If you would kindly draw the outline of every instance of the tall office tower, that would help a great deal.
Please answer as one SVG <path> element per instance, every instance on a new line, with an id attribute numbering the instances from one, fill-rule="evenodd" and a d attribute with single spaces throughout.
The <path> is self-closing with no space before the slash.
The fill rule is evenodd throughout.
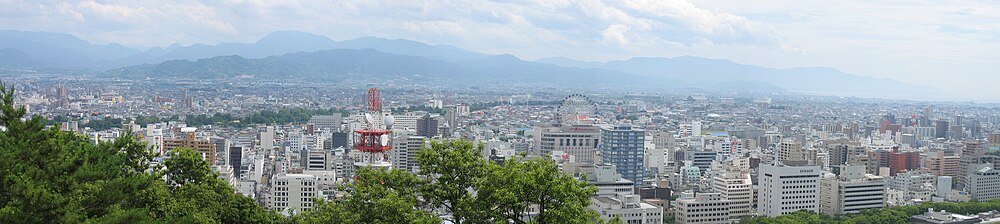
<path id="1" fill-rule="evenodd" d="M 241 172 L 244 168 L 242 165 L 245 148 L 242 146 L 231 146 L 227 148 L 228 152 L 228 158 L 227 165 L 231 165 L 234 173 L 234 176 L 239 177 Z"/>
<path id="2" fill-rule="evenodd" d="M 833 144 L 825 146 L 829 154 L 829 162 L 831 166 L 837 165 L 841 165 L 846 164 L 848 160 L 849 150 L 849 146 L 845 144 Z"/>
<path id="3" fill-rule="evenodd" d="M 183 137 L 178 139 L 168 139 L 163 141 L 163 147 L 165 151 L 171 151 L 178 148 L 189 148 L 199 152 L 205 160 L 214 165 L 217 161 L 217 152 L 216 145 L 209 140 L 197 138 L 194 127 L 189 129 L 182 129 Z"/>
<path id="4" fill-rule="evenodd" d="M 432 117 L 428 114 L 422 117 L 416 121 L 416 131 L 417 131 L 416 135 L 421 136 L 428 138 L 432 138 L 438 135 L 438 120 Z"/>
<path id="5" fill-rule="evenodd" d="M 757 213 L 763 216 L 774 217 L 791 213 L 799 210 L 818 211 L 818 199 L 820 174 L 821 168 L 817 166 L 793 166 L 762 164 L 759 169 L 758 174 L 758 192 Z"/>
<path id="6" fill-rule="evenodd" d="M 341 132 L 342 114 L 337 113 L 330 115 L 314 115 L 308 120 L 307 124 L 313 124 L 315 129 L 320 130 L 328 130 L 332 132 Z"/>
<path id="7" fill-rule="evenodd" d="M 722 197 L 728 200 L 730 206 L 728 210 L 730 215 L 729 220 L 736 221 L 744 217 L 749 217 L 753 215 L 753 207 L 755 203 L 752 185 L 752 181 L 749 173 L 738 171 L 730 171 L 713 178 L 713 186 L 714 190 L 722 195 Z"/>
<path id="8" fill-rule="evenodd" d="M 273 149 L 274 145 L 275 127 L 273 126 L 267 126 L 264 131 L 260 133 L 260 145 L 261 149 L 268 150 L 269 150 Z"/>
<path id="9" fill-rule="evenodd" d="M 458 113 L 455 108 L 451 107 L 445 109 L 444 119 L 449 128 L 453 129 L 453 130 L 458 128 L 458 122 L 457 117 L 458 119 Z"/>
<path id="10" fill-rule="evenodd" d="M 933 155 L 929 155 L 929 156 L 925 162 L 926 165 L 923 167 L 923 171 L 932 174 L 936 176 L 944 176 L 957 177 L 960 172 L 960 156 L 945 156 L 943 151 L 936 151 Z"/>
<path id="11" fill-rule="evenodd" d="M 923 114 L 923 116 L 927 119 L 933 119 L 934 115 L 934 110 L 933 106 L 928 106 L 924 109 Z"/>
<path id="12" fill-rule="evenodd" d="M 650 175 L 655 175 L 656 177 L 665 176 L 667 175 L 660 175 L 663 170 L 667 170 L 663 167 L 665 166 L 666 153 L 664 149 L 656 147 L 652 144 L 646 144 L 646 155 L 644 155 L 645 163 L 645 167 Z"/>
<path id="13" fill-rule="evenodd" d="M 312 148 L 307 150 L 305 158 L 300 158 L 304 162 L 303 166 L 306 170 L 317 171 L 334 170 L 333 159 L 333 154 L 330 150 Z"/>
<path id="14" fill-rule="evenodd" d="M 675 139 L 672 132 L 666 131 L 657 131 L 652 133 L 652 142 L 656 148 L 660 149 L 664 149 L 664 152 L 669 156 L 665 159 L 668 161 L 672 161 L 677 159 L 673 158 L 676 146 L 675 145 Z"/>
<path id="15" fill-rule="evenodd" d="M 699 193 L 695 195 L 692 193 L 683 193 L 681 197 L 676 200 L 677 204 L 675 219 L 676 223 L 681 224 L 727 224 L 731 223 L 731 212 L 730 210 L 732 202 L 725 198 L 722 194 L 716 193 Z"/>
<path id="16" fill-rule="evenodd" d="M 987 139 L 987 143 L 991 146 L 996 146 L 1000 145 L 1000 133 L 989 133 Z"/>
<path id="17" fill-rule="evenodd" d="M 393 164 L 393 168 L 413 172 L 418 171 L 418 164 L 416 160 L 417 153 L 421 150 L 424 145 L 426 138 L 423 136 L 416 135 L 414 131 L 410 130 L 405 131 L 399 131 L 395 133 L 393 143 L 394 150 L 389 153 Z"/>
<path id="18" fill-rule="evenodd" d="M 318 197 L 320 191 L 317 187 L 316 177 L 308 174 L 286 174 L 274 177 L 271 182 L 272 185 L 270 194 L 267 201 L 267 207 L 272 210 L 288 215 L 297 214 L 311 209 L 314 204 L 313 197 Z"/>
<path id="19" fill-rule="evenodd" d="M 981 163 L 980 159 L 985 155 L 985 151 L 981 143 L 977 141 L 968 141 L 964 143 L 961 153 L 959 163 L 960 174 L 957 177 L 958 181 L 968 187 L 969 182 L 967 176 L 978 170 L 976 165 Z"/>
<path id="20" fill-rule="evenodd" d="M 985 167 L 972 172 L 968 177 L 968 186 L 967 188 L 971 196 L 972 200 L 982 202 L 989 201 L 995 199 L 1000 199 L 1000 175 L 1000 171 L 989 167 Z"/>
<path id="21" fill-rule="evenodd" d="M 351 148 L 348 140 L 349 140 L 349 133 L 335 132 L 331 134 L 331 145 L 330 149 L 334 149 L 342 147 L 349 150 Z"/>
<path id="22" fill-rule="evenodd" d="M 643 166 L 644 161 L 645 149 L 644 145 L 645 139 L 645 131 L 640 129 L 629 126 L 607 126 L 601 128 L 601 138 L 599 142 L 602 162 L 615 165 L 619 174 L 632 181 L 637 185 L 641 185 L 645 174 L 645 170 Z"/>
<path id="23" fill-rule="evenodd" d="M 783 141 L 777 145 L 777 159 L 783 163 L 794 164 L 803 164 L 806 160 L 805 156 L 805 152 L 801 143 L 794 141 Z"/>
<path id="24" fill-rule="evenodd" d="M 407 145 L 407 151 L 405 163 L 405 166 L 400 166 L 401 169 L 407 170 L 411 172 L 419 172 L 419 164 L 416 159 L 417 157 L 417 153 L 425 147 L 429 147 L 428 139 L 423 136 L 410 136 L 406 139 Z"/>
<path id="25" fill-rule="evenodd" d="M 580 125 L 576 126 L 548 127 L 541 127 L 535 128 L 538 134 L 535 136 L 536 144 L 532 154 L 539 155 L 550 155 L 552 151 L 562 151 L 576 158 L 576 164 L 583 166 L 588 166 L 599 162 L 597 159 L 597 151 L 599 143 L 601 139 L 601 128 L 595 126 L 585 125 Z"/>
<path id="26" fill-rule="evenodd" d="M 820 185 L 820 212 L 831 215 L 860 213 L 862 209 L 875 209 L 884 207 L 886 199 L 886 183 L 883 177 L 865 173 L 865 167 L 861 166 L 841 166 L 836 170 L 840 173 L 823 178 Z"/>
<path id="27" fill-rule="evenodd" d="M 940 121 L 934 121 L 934 137 L 937 138 L 948 138 L 948 121 L 944 121 L 938 120 Z"/>
<path id="28" fill-rule="evenodd" d="M 898 149 L 888 153 L 889 160 L 890 176 L 894 176 L 897 172 L 898 173 L 910 170 L 920 170 L 920 159 L 921 159 L 919 151 L 899 151 Z"/>

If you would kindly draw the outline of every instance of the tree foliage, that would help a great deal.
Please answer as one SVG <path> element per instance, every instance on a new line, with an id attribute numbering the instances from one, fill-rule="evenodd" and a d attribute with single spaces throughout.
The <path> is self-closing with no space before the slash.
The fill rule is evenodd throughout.
<path id="1" fill-rule="evenodd" d="M 880 209 L 863 210 L 860 214 L 854 214 L 835 216 L 831 216 L 808 211 L 800 211 L 785 215 L 776 217 L 761 217 L 743 220 L 741 223 L 748 223 L 753 224 L 762 223 L 815 223 L 871 224 L 877 224 L 885 223 L 900 224 L 909 223 L 909 218 L 915 215 L 921 214 L 930 209 L 937 211 L 942 210 L 958 214 L 974 214 L 996 210 L 1000 210 L 1000 199 L 987 202 L 963 202 L 959 203 L 943 202 L 933 202 L 910 206 L 903 206 Z"/>
<path id="2" fill-rule="evenodd" d="M 561 172 L 553 161 L 542 158 L 538 158 L 522 161 L 516 157 L 500 165 L 490 163 L 484 176 L 477 181 L 476 188 L 480 201 L 479 205 L 481 210 L 488 211 L 492 219 L 505 223 L 588 223 L 597 222 L 599 217 L 597 213 L 586 208 L 590 203 L 589 197 L 597 191 L 595 187 L 591 186 L 585 181 L 577 180 L 568 174 Z M 529 216 L 530 207 L 534 207 L 537 213 L 530 216 L 526 221 L 522 219 Z"/>
<path id="3" fill-rule="evenodd" d="M 113 141 L 94 144 L 86 136 L 60 130 L 55 127 L 45 128 L 46 120 L 37 116 L 26 118 L 25 107 L 15 107 L 13 99 L 14 90 L 0 84 L 0 138 L 0 219 L 0 223 L 130 223 L 156 222 L 177 223 L 269 223 L 282 222 L 284 218 L 257 205 L 252 199 L 236 194 L 232 187 L 215 177 L 207 163 L 191 150 L 180 150 L 172 157 L 166 160 L 167 167 L 151 166 L 152 153 L 130 133 Z M 182 176 L 177 174 L 198 174 L 184 178 L 195 179 L 182 185 L 168 184 L 163 177 Z M 190 166 L 177 166 L 169 164 L 187 164 Z"/>
<path id="4" fill-rule="evenodd" d="M 421 186 L 420 191 L 425 200 L 434 208 L 443 208 L 453 214 L 449 221 L 458 224 L 464 223 L 466 219 L 482 216 L 475 214 L 481 212 L 472 206 L 476 201 L 476 195 L 471 191 L 477 179 L 482 177 L 485 172 L 486 161 L 479 155 L 483 149 L 482 145 L 476 146 L 470 141 L 449 141 L 445 142 L 433 141 L 430 145 L 417 153 L 417 160 L 420 165 L 420 174 L 428 178 L 427 184 Z"/>
<path id="5" fill-rule="evenodd" d="M 590 202 L 589 197 L 597 191 L 584 180 L 578 180 L 560 171 L 554 162 L 542 158 L 529 160 L 513 159 L 505 161 L 503 165 L 487 161 L 479 154 L 484 147 L 465 140 L 444 141 L 433 141 L 418 152 L 419 176 L 397 170 L 362 169 L 354 183 L 347 185 L 347 197 L 327 202 L 321 202 L 311 211 L 305 212 L 293 218 L 300 223 L 419 223 L 430 222 L 437 223 L 442 221 L 432 214 L 451 214 L 442 218 L 453 223 L 601 223 L 598 214 L 586 208 Z M 534 208 L 535 214 L 528 208 Z"/>
<path id="6" fill-rule="evenodd" d="M 399 170 L 389 170 L 366 168 L 361 168 L 353 182 L 341 188 L 349 195 L 332 201 L 318 201 L 312 210 L 301 213 L 294 217 L 294 221 L 298 223 L 371 223 L 375 224 L 416 223 L 441 223 L 440 219 L 430 212 L 418 209 L 415 186 L 422 185 L 421 180 L 411 173 Z"/>

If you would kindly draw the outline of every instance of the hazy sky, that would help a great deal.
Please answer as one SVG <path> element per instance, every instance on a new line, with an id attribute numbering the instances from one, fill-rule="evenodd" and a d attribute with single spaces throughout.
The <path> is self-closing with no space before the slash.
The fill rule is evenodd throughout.
<path id="1" fill-rule="evenodd" d="M 1000 1 L 885 0 L 875 1 L 807 1 L 797 0 L 737 1 L 701 0 L 530 1 L 525 0 L 477 1 L 378 1 L 266 0 L 252 1 L 230 0 L 208 1 L 38 1 L 0 0 L 0 29 L 8 29 L 70 33 L 94 43 L 116 43 L 136 47 L 165 46 L 174 43 L 186 45 L 194 43 L 251 42 L 274 30 L 298 30 L 325 35 L 337 40 L 368 36 L 410 39 L 428 43 L 448 44 L 486 53 L 511 53 L 525 59 L 561 56 L 584 60 L 614 60 L 637 56 L 656 56 L 671 57 L 685 55 L 728 59 L 741 63 L 780 68 L 807 66 L 828 66 L 859 75 L 893 79 L 943 90 L 963 99 L 1000 99 Z"/>

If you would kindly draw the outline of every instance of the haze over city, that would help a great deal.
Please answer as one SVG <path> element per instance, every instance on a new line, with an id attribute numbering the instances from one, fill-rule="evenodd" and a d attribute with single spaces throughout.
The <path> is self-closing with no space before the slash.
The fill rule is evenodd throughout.
<path id="1" fill-rule="evenodd" d="M 625 60 L 634 57 L 667 57 L 690 56 L 731 60 L 738 63 L 774 68 L 813 67 L 830 67 L 861 76 L 892 79 L 937 90 L 934 94 L 913 93 L 921 97 L 893 96 L 897 98 L 989 102 L 1000 100 L 992 83 L 1000 82 L 994 59 L 1000 51 L 1000 8 L 988 1 L 820 2 L 783 1 L 768 2 L 676 0 L 664 1 L 492 1 L 470 2 L 428 1 L 409 2 L 387 1 L 344 1 L 322 2 L 280 1 L 186 1 L 170 2 L 148 1 L 27 1 L 7 0 L 0 12 L 0 29 L 68 33 L 97 44 L 115 43 L 140 49 L 181 45 L 253 42 L 273 31 L 294 30 L 323 35 L 338 41 L 370 36 L 393 39 L 407 39 L 432 44 L 445 44 L 488 54 L 512 54 L 525 60 L 563 57 L 586 61 Z"/>

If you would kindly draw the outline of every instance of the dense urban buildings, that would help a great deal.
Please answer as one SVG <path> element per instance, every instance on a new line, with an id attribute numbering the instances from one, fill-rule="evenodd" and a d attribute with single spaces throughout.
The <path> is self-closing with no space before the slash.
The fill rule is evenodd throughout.
<path id="1" fill-rule="evenodd" d="M 483 145 L 480 157 L 496 163 L 523 157 L 552 159 L 562 171 L 587 181 L 598 189 L 588 208 L 598 212 L 603 219 L 619 218 L 627 223 L 658 223 L 668 220 L 684 223 L 733 223 L 745 218 L 778 216 L 801 210 L 832 214 L 854 214 L 862 210 L 936 202 L 982 201 L 996 198 L 995 170 L 1000 162 L 1000 112 L 938 103 L 929 114 L 927 105 L 904 102 L 800 96 L 652 95 L 607 96 L 596 94 L 574 95 L 544 92 L 530 94 L 489 92 L 453 95 L 435 90 L 423 90 L 401 95 L 383 94 L 378 126 L 393 118 L 385 143 L 392 147 L 381 158 L 389 168 L 418 174 L 417 153 L 433 141 L 467 139 Z M 279 95 L 269 87 L 250 83 L 242 90 L 211 83 L 190 84 L 189 88 L 218 87 L 226 92 L 172 92 L 151 82 L 131 83 L 161 92 L 153 95 L 110 85 L 108 91 L 88 89 L 86 83 L 67 84 L 45 89 L 37 82 L 17 84 L 34 87 L 21 99 L 36 113 L 52 117 L 74 115 L 56 124 L 59 128 L 88 135 L 93 142 L 109 141 L 130 129 L 161 156 L 181 146 L 198 150 L 240 194 L 254 198 L 262 205 L 289 215 L 308 210 L 313 203 L 310 198 L 335 198 L 343 193 L 336 186 L 351 182 L 365 153 L 356 149 L 359 140 L 356 131 L 373 125 L 357 102 L 367 97 L 357 93 L 338 95 L 345 90 L 322 93 L 303 88 L 290 89 L 297 94 Z M 288 107 L 309 109 L 283 112 L 306 114 L 300 118 L 274 122 L 280 115 L 257 111 L 280 111 Z M 416 88 L 408 85 L 385 86 L 393 92 Z M 164 109 L 163 105 L 173 105 L 184 110 Z M 654 189 L 664 194 L 647 194 Z M 239 95 L 228 91 L 247 91 Z"/>

